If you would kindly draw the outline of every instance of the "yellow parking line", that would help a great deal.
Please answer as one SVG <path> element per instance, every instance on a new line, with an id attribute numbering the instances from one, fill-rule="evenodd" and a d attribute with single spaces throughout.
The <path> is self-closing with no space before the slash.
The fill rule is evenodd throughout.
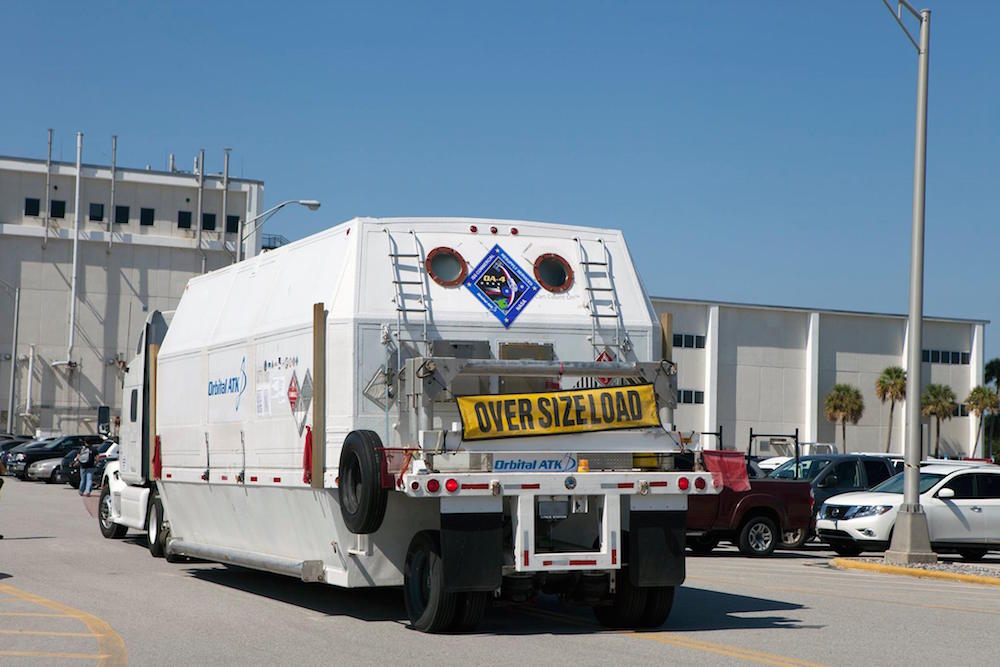
<path id="1" fill-rule="evenodd" d="M 66 616 L 70 616 L 85 624 L 98 641 L 98 654 L 63 654 L 23 652 L 19 653 L 0 652 L 0 655 L 25 655 L 29 656 L 77 658 L 96 659 L 99 665 L 110 667 L 124 666 L 127 660 L 127 651 L 123 640 L 106 621 L 93 615 L 13 587 L 0 582 L 0 592 L 6 593 L 25 601 L 60 612 Z"/>
<path id="2" fill-rule="evenodd" d="M 1000 586 L 1000 577 L 941 571 L 927 570 L 909 567 L 859 561 L 843 558 L 833 558 L 830 564 L 835 568 L 860 570 L 872 572 L 892 574 L 923 578 L 989 585 Z"/>
<path id="3" fill-rule="evenodd" d="M 35 636 L 55 636 L 78 637 L 98 637 L 94 634 L 89 632 L 73 632 L 51 631 L 19 630 L 0 630 L 0 635 L 12 635 Z"/>
<path id="4" fill-rule="evenodd" d="M 821 664 L 759 651 L 682 636 L 665 633 L 637 633 L 633 636 L 670 645 L 707 652 L 757 663 L 786 667 L 821 667 Z"/>
<path id="5" fill-rule="evenodd" d="M 59 613 L 29 612 L 0 612 L 0 616 L 21 617 L 51 617 L 58 618 L 60 617 L 69 618 L 73 617 L 67 614 Z"/>
<path id="6" fill-rule="evenodd" d="M 61 652 L 25 651 L 0 650 L 0 656 L 13 657 L 38 657 L 87 660 L 99 660 L 101 664 L 105 664 L 105 660 L 111 656 L 101 654 L 75 653 Z"/>

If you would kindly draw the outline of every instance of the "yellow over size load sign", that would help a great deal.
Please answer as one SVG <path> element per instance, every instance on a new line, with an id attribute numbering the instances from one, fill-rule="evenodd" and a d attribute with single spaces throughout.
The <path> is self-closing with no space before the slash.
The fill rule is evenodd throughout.
<path id="1" fill-rule="evenodd" d="M 660 426 L 655 394 L 651 384 L 539 393 L 461 396 L 457 398 L 463 425 L 463 440 L 471 440 L 526 436 L 536 436 Z"/>

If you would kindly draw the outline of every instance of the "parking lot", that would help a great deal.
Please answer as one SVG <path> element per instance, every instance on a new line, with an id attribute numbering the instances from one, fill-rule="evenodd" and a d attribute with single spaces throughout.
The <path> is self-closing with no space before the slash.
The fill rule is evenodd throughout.
<path id="1" fill-rule="evenodd" d="M 424 635 L 408 629 L 399 590 L 349 591 L 211 563 L 171 563 L 151 557 L 137 532 L 121 540 L 102 539 L 86 500 L 66 485 L 50 486 L 7 478 L 0 506 L 0 628 L 0 661 L 22 660 L 29 664 L 105 663 L 158 664 L 318 664 L 338 660 L 360 665 L 391 662 L 565 664 L 719 664 L 826 665 L 931 663 L 980 664 L 992 661 L 989 639 L 1000 615 L 1000 588 L 835 569 L 828 566 L 832 553 L 816 547 L 763 559 L 746 559 L 731 548 L 688 560 L 688 575 L 666 626 L 654 632 L 612 632 L 599 629 L 588 610 L 569 607 L 545 596 L 533 607 L 492 607 L 476 635 Z M 1000 567 L 995 552 L 985 562 Z"/>

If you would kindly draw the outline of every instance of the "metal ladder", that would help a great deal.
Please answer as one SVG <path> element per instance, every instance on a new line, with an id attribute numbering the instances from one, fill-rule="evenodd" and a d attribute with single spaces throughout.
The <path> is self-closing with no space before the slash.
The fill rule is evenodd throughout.
<path id="1" fill-rule="evenodd" d="M 402 368 L 402 342 L 424 343 L 424 353 L 430 356 L 428 333 L 429 296 L 426 287 L 425 259 L 422 247 L 412 229 L 408 230 L 413 246 L 413 252 L 405 253 L 399 251 L 399 244 L 388 229 L 382 229 L 387 237 L 392 274 L 392 281 L 395 292 L 393 300 L 396 306 L 397 320 L 394 336 L 397 343 L 397 370 Z M 410 325 L 410 313 L 420 313 L 422 317 L 422 339 L 404 338 L 402 334 L 404 325 Z M 413 286 L 419 286 L 419 295 L 406 291 Z M 416 304 L 408 303 L 408 299 L 416 299 Z"/>
<path id="2" fill-rule="evenodd" d="M 624 352 L 628 351 L 630 345 L 621 315 L 620 303 L 613 277 L 611 254 L 603 239 L 596 239 L 600 246 L 600 259 L 592 260 L 582 238 L 576 238 L 580 266 L 588 299 L 586 305 L 592 320 L 592 333 L 590 338 L 595 358 L 606 348 L 614 349 L 616 360 L 622 360 Z M 602 321 L 614 320 L 614 334 L 613 343 L 604 343 L 604 333 L 610 334 L 610 326 L 603 326 Z"/>

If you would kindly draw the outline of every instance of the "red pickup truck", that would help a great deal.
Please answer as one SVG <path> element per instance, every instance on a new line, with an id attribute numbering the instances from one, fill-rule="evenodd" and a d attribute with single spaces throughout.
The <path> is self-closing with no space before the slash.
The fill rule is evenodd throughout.
<path id="1" fill-rule="evenodd" d="M 778 545 L 793 549 L 800 546 L 807 540 L 811 529 L 813 499 L 811 485 L 807 482 L 751 478 L 748 491 L 734 491 L 728 484 L 719 495 L 689 496 L 688 501 L 687 528 L 687 545 L 696 553 L 708 553 L 724 540 L 734 542 L 746 556 L 762 557 L 770 555 Z"/>

